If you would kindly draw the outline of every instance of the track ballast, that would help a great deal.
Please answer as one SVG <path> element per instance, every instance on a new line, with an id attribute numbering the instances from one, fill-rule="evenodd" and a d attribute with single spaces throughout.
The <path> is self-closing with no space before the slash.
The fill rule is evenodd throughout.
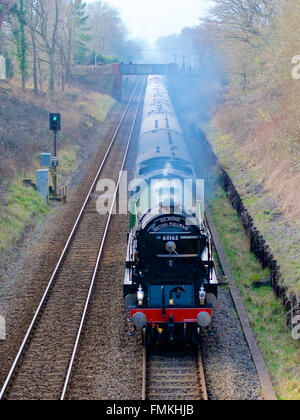
<path id="1" fill-rule="evenodd" d="M 108 215 L 99 215 L 96 209 L 96 202 L 99 195 L 96 190 L 97 183 L 100 178 L 112 179 L 118 185 L 119 177 L 119 172 L 123 170 L 143 90 L 143 81 L 139 80 L 101 165 L 58 263 L 17 355 L 0 395 L 1 399 L 19 400 L 24 399 L 51 400 L 64 399 L 70 378 L 79 340 L 84 326 L 85 316 L 91 295 L 104 244 L 113 208 Z"/>

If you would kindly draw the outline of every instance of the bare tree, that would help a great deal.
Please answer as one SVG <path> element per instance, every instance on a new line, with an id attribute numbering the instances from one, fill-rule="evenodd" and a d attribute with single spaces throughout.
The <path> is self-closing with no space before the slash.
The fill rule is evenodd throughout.
<path id="1" fill-rule="evenodd" d="M 36 12 L 39 18 L 39 24 L 37 30 L 37 32 L 41 39 L 43 43 L 44 49 L 48 57 L 49 69 L 49 91 L 53 93 L 55 89 L 56 67 L 56 59 L 57 37 L 59 22 L 59 11 L 58 0 L 38 0 Z"/>
<path id="2" fill-rule="evenodd" d="M 234 80 L 240 75 L 240 85 L 244 93 L 249 82 L 249 76 L 253 77 L 255 73 L 255 64 L 259 70 L 260 56 L 262 57 L 263 50 L 267 49 L 271 39 L 270 34 L 275 28 L 276 17 L 282 0 L 214 0 L 214 5 L 210 10 L 209 17 L 204 20 L 206 24 L 211 26 L 214 30 L 215 35 L 227 58 L 227 66 L 228 74 L 233 76 Z"/>
<path id="3" fill-rule="evenodd" d="M 39 22 L 38 9 L 38 4 L 39 4 L 38 0 L 26 0 L 27 20 L 27 28 L 31 39 L 31 43 L 33 58 L 33 70 L 34 92 L 36 94 L 38 94 L 38 58 L 37 31 Z"/>
<path id="4" fill-rule="evenodd" d="M 98 0 L 88 6 L 89 21 L 90 31 L 92 38 L 90 45 L 93 51 L 97 54 L 103 55 L 114 54 L 120 45 L 127 38 L 127 31 L 121 19 L 119 12 L 107 3 L 100 0 Z"/>
<path id="5" fill-rule="evenodd" d="M 85 25 L 88 18 L 85 10 L 86 4 L 81 1 L 83 0 L 62 0 L 63 10 L 59 24 L 58 39 L 58 46 L 60 54 L 61 80 L 61 84 L 63 89 L 68 82 L 70 77 L 71 67 L 74 60 L 74 55 L 79 39 L 82 46 L 91 36 L 83 34 L 89 29 Z"/>
<path id="6" fill-rule="evenodd" d="M 215 5 L 210 9 L 210 16 L 206 20 L 207 23 L 213 23 L 221 28 L 229 39 L 240 41 L 247 43 L 252 43 L 254 37 L 263 38 L 266 28 L 267 27 L 273 25 L 273 19 L 276 14 L 280 0 L 214 0 Z"/>

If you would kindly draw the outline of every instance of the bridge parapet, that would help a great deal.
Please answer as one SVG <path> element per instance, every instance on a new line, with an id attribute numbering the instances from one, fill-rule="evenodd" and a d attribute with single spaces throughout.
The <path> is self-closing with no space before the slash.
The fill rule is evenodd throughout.
<path id="1" fill-rule="evenodd" d="M 119 71 L 121 75 L 167 75 L 172 74 L 178 72 L 178 66 L 174 62 L 170 64 L 119 64 Z"/>
<path id="2" fill-rule="evenodd" d="M 114 97 L 119 100 L 122 100 L 122 82 L 123 76 L 138 76 L 161 75 L 169 75 L 178 73 L 179 69 L 176 63 L 166 64 L 125 64 L 121 63 L 121 64 L 116 63 L 112 65 L 112 72 L 115 76 L 115 79 L 113 91 Z"/>

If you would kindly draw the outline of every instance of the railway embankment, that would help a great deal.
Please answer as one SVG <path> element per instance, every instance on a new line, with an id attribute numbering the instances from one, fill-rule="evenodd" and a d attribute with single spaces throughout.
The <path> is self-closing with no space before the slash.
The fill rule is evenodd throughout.
<path id="1" fill-rule="evenodd" d="M 22 93 L 12 84 L 6 84 L 0 87 L 0 114 L 2 123 L 0 129 L 0 248 L 1 268 L 5 268 L 15 252 L 19 249 L 28 232 L 33 230 L 56 205 L 47 206 L 37 192 L 30 186 L 23 184 L 24 179 L 31 180 L 33 185 L 36 181 L 36 170 L 40 168 L 40 153 L 53 151 L 53 138 L 49 129 L 49 112 L 60 112 L 62 116 L 62 130 L 59 134 L 58 141 L 58 153 L 60 161 L 59 172 L 59 187 L 68 184 L 72 187 L 77 184 L 78 173 L 84 162 L 90 159 L 99 143 L 100 133 L 104 128 L 108 121 L 107 117 L 115 102 L 103 86 L 102 93 L 85 89 L 83 84 L 79 86 L 72 86 L 64 92 L 57 92 L 52 95 L 41 93 L 38 97 L 34 96 L 31 90 Z"/>
<path id="2" fill-rule="evenodd" d="M 204 127 L 206 134 L 223 170 L 221 178 L 223 186 L 238 213 L 241 217 L 253 243 L 253 251 L 258 255 L 258 248 L 262 249 L 263 254 L 267 253 L 266 245 L 262 242 L 262 238 L 267 243 L 276 262 L 273 262 L 272 275 L 272 283 L 277 295 L 283 298 L 285 303 L 287 299 L 292 301 L 290 308 L 287 303 L 287 311 L 295 311 L 300 294 L 300 226 L 295 203 L 298 199 L 297 188 L 294 184 L 295 177 L 290 178 L 288 172 L 284 173 L 274 181 L 271 189 L 268 185 L 268 175 L 255 166 L 250 169 L 245 162 L 238 158 L 238 153 L 233 151 L 233 145 L 229 136 L 220 134 L 218 129 Z M 277 183 L 279 191 L 281 187 L 284 182 L 286 190 L 284 195 L 275 189 Z M 274 172 L 279 171 L 275 160 L 274 161 Z M 261 255 L 259 259 L 264 260 L 269 258 L 265 255 Z M 289 195 L 294 196 L 289 205 Z M 275 195 L 280 195 L 280 201 Z M 259 154 L 256 159 L 259 163 Z M 283 160 L 286 158 L 283 152 Z"/>
<path id="3" fill-rule="evenodd" d="M 78 113 L 73 126 L 67 123 L 67 119 L 63 118 L 64 123 L 60 138 L 66 134 L 65 148 L 59 148 L 59 156 L 63 157 L 64 152 L 69 161 L 69 171 L 65 165 L 66 171 L 64 182 L 68 182 L 68 194 L 67 203 L 62 206 L 51 206 L 47 215 L 41 215 L 38 221 L 33 215 L 22 226 L 18 242 L 13 236 L 11 242 L 7 242 L 7 249 L 1 254 L 0 267 L 0 314 L 6 321 L 6 340 L 0 341 L 0 357 L 2 362 L 0 369 L 0 382 L 3 383 L 15 356 L 32 318 L 33 313 L 37 307 L 68 238 L 90 186 L 111 139 L 111 133 L 116 129 L 125 104 L 116 104 L 107 114 L 105 121 L 101 122 L 84 113 L 83 107 Z M 14 179 L 28 202 L 36 192 L 23 186 L 21 175 L 17 173 Z M 65 112 L 60 108 L 61 96 L 57 105 L 63 116 L 72 111 L 70 101 L 69 104 L 70 108 Z M 48 135 L 48 107 L 44 112 L 47 121 L 45 131 Z M 7 183 L 6 191 L 10 194 L 11 183 Z M 22 206 L 20 197 L 16 197 L 17 205 Z M 17 235 L 15 231 L 11 230 L 9 235 Z M 79 107 L 79 97 L 74 104 Z M 44 119 L 40 118 L 39 122 L 44 125 Z M 95 97 L 89 93 L 87 99 Z M 77 148 L 76 155 L 73 148 Z M 74 161 L 70 163 L 71 156 Z M 38 148 L 38 154 L 42 151 Z M 70 132 L 70 137 L 66 135 Z"/>
<path id="4" fill-rule="evenodd" d="M 280 268 L 267 243 L 255 225 L 253 219 L 242 200 L 227 172 L 217 164 L 214 171 L 210 174 L 208 194 L 208 198 L 214 221 L 237 286 L 243 298 L 250 322 L 252 328 L 272 378 L 275 389 L 278 397 L 284 399 L 299 399 L 300 370 L 299 365 L 299 341 L 296 340 L 299 327 L 293 325 L 293 319 L 296 319 L 298 299 L 296 294 L 292 295 L 280 283 Z M 203 135 L 200 135 L 201 151 L 210 157 L 211 161 L 218 163 L 210 145 Z"/>
<path id="5" fill-rule="evenodd" d="M 219 161 L 210 143 L 206 138 L 201 131 L 195 132 L 195 136 L 200 139 L 207 154 L 211 154 L 211 160 L 215 162 L 218 166 L 218 176 L 219 184 L 226 194 L 228 200 L 232 207 L 236 212 L 241 222 L 250 246 L 250 250 L 256 257 L 260 263 L 263 270 L 267 269 L 269 272 L 269 281 L 274 290 L 276 297 L 281 300 L 286 311 L 286 324 L 292 331 L 296 323 L 294 321 L 300 312 L 300 293 L 295 289 L 286 284 L 283 278 L 285 274 L 276 258 L 280 259 L 280 255 L 275 256 L 270 245 L 265 238 L 264 233 L 257 226 L 261 225 L 259 222 L 260 215 L 255 215 L 255 211 L 249 211 L 246 203 L 250 201 L 246 197 L 244 203 L 243 195 L 238 190 L 230 176 L 223 166 L 218 163 Z M 269 220 L 277 221 L 280 214 L 270 211 L 268 205 L 272 201 L 266 197 L 264 215 L 271 216 Z M 263 196 L 263 186 L 252 185 L 249 182 L 249 191 L 256 188 Z M 281 234 L 288 235 L 292 225 L 285 223 L 286 231 Z"/>
<path id="6" fill-rule="evenodd" d="M 215 79 L 210 81 L 193 76 L 193 84 L 186 75 L 176 83 L 177 91 L 172 89 L 176 105 L 195 157 L 199 165 L 199 172 L 207 181 L 206 193 L 208 197 L 215 224 L 236 282 L 244 300 L 250 322 L 271 375 L 278 397 L 285 399 L 300 399 L 300 369 L 299 364 L 300 356 L 298 336 L 300 323 L 292 324 L 299 319 L 299 281 L 298 277 L 299 251 L 299 231 L 295 222 L 284 213 L 269 190 L 258 182 L 259 174 L 254 177 L 241 162 L 236 159 L 236 153 L 224 143 L 218 147 L 216 136 L 216 130 L 212 130 L 211 115 L 221 97 L 222 89 Z M 211 88 L 211 96 L 206 95 Z M 215 96 L 215 104 L 211 100 Z"/>

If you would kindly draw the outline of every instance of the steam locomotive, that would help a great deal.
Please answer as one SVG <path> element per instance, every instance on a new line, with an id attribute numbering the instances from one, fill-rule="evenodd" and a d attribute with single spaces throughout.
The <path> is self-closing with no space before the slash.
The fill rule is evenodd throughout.
<path id="1" fill-rule="evenodd" d="M 150 76 L 148 80 L 145 97 L 142 123 L 138 147 L 133 195 L 130 201 L 131 213 L 130 230 L 128 241 L 124 287 L 125 306 L 136 329 L 142 329 L 144 343 L 178 340 L 198 341 L 201 328 L 209 328 L 212 320 L 214 306 L 217 300 L 218 284 L 213 257 L 211 236 L 205 221 L 203 182 L 196 179 L 193 161 L 174 111 L 167 89 L 162 76 Z"/>

